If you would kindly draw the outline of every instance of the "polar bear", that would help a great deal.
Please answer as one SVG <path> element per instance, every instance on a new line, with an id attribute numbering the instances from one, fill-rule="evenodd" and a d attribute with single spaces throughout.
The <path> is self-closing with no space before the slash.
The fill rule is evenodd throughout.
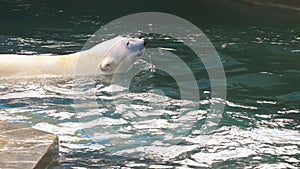
<path id="1" fill-rule="evenodd" d="M 54 56 L 42 55 L 24 55 L 4 54 L 0 54 L 0 77 L 18 77 L 44 75 L 61 75 L 65 76 L 72 75 L 90 75 L 101 74 L 108 75 L 110 74 L 126 72 L 138 58 L 142 56 L 145 49 L 146 44 L 144 40 L 139 38 L 118 36 L 110 40 L 101 43 L 87 50 L 66 55 L 58 55 Z"/>

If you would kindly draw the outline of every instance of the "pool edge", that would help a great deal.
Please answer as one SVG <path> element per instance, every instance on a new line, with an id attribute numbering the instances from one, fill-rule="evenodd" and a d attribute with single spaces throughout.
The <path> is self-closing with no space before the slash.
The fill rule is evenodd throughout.
<path id="1" fill-rule="evenodd" d="M 54 134 L 34 129 L 24 125 L 12 123 L 9 123 L 4 121 L 0 121 L 0 163 L 1 169 L 12 168 L 21 169 L 31 169 L 46 168 L 50 165 L 57 161 L 59 149 L 58 144 L 58 137 Z"/>

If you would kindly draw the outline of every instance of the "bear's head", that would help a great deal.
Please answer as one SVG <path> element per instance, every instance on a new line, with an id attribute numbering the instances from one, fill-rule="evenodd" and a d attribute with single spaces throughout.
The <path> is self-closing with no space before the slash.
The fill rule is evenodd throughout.
<path id="1" fill-rule="evenodd" d="M 115 42 L 105 54 L 100 62 L 99 68 L 101 73 L 101 74 L 105 74 L 122 73 L 128 71 L 136 60 L 143 55 L 143 52 L 145 48 L 146 44 L 144 40 L 139 38 L 131 37 L 117 37 L 119 40 Z"/>

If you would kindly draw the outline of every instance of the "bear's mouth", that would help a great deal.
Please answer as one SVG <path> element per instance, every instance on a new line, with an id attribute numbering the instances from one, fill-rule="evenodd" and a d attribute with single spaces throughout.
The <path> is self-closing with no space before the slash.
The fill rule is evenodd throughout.
<path id="1" fill-rule="evenodd" d="M 137 57 L 140 58 L 142 58 L 140 57 L 144 54 L 145 48 L 144 49 L 138 52 Z"/>
<path id="2" fill-rule="evenodd" d="M 143 52 L 141 50 L 137 55 L 137 57 L 141 57 L 143 54 Z"/>

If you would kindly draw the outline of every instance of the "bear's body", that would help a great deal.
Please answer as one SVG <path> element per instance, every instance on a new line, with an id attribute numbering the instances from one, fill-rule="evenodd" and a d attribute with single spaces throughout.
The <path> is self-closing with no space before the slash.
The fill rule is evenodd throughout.
<path id="1" fill-rule="evenodd" d="M 0 55 L 0 77 L 23 76 L 50 75 L 64 75 L 62 76 L 78 74 L 82 75 L 89 74 L 110 74 L 123 72 L 128 70 L 128 69 L 133 63 L 142 53 L 145 47 L 145 43 L 144 40 L 136 38 L 131 38 L 118 36 L 118 37 L 112 39 L 99 44 L 88 50 L 70 54 L 66 55 L 46 56 L 48 55 L 25 55 L 3 54 Z"/>
<path id="2" fill-rule="evenodd" d="M 80 52 L 68 55 L 54 56 L 32 55 L 18 55 L 8 54 L 0 55 L 0 76 L 33 76 L 45 74 L 54 75 L 72 75 L 74 71 L 76 64 L 80 54 Z"/>

